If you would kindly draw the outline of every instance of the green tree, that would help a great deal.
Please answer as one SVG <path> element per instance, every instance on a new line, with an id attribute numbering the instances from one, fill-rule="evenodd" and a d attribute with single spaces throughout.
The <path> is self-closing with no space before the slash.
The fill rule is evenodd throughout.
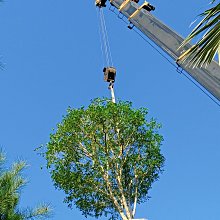
<path id="1" fill-rule="evenodd" d="M 157 133 L 159 126 L 154 119 L 147 121 L 146 117 L 148 113 L 146 108 L 133 109 L 131 103 L 121 101 L 116 104 L 106 99 L 96 99 L 86 108 L 73 109 L 69 108 L 67 114 L 57 128 L 56 132 L 51 134 L 49 143 L 46 146 L 45 156 L 47 160 L 47 164 L 56 187 L 64 191 L 66 195 L 65 201 L 70 208 L 74 204 L 80 209 L 85 216 L 89 215 L 97 218 L 103 215 L 108 216 L 112 219 L 117 219 L 121 217 L 124 220 L 129 220 L 134 218 L 137 204 L 144 202 L 148 199 L 148 192 L 152 185 L 152 183 L 158 179 L 164 163 L 164 158 L 160 152 L 160 148 L 163 137 Z"/>
<path id="2" fill-rule="evenodd" d="M 220 3 L 219 3 L 217 4 L 216 4 L 212 7 L 201 14 L 199 15 L 203 17 L 203 18 L 200 22 L 193 30 L 189 35 L 184 41 L 182 44 L 182 46 L 186 45 L 189 41 L 196 37 L 197 37 L 202 34 L 204 35 L 198 40 L 198 42 L 185 52 L 179 57 L 178 61 L 182 62 L 186 62 L 191 66 L 196 67 L 200 67 L 205 66 L 210 63 L 213 59 L 217 52 L 219 52 L 219 57 L 220 55 Z M 217 1 L 213 0 L 212 4 Z M 219 62 L 220 64 L 220 60 L 219 58 Z"/>
<path id="3" fill-rule="evenodd" d="M 48 217 L 50 212 L 50 207 L 47 205 L 42 205 L 38 207 L 33 209 L 29 208 L 23 209 L 19 209 L 18 204 L 19 206 L 20 194 L 20 189 L 26 184 L 26 180 L 22 177 L 22 172 L 25 167 L 26 167 L 26 163 L 23 161 L 19 161 L 14 163 L 10 169 L 6 169 L 4 166 L 5 158 L 4 154 L 0 151 L 0 220 L 26 220 L 31 219 L 29 220 L 40 219 L 44 219 Z"/>

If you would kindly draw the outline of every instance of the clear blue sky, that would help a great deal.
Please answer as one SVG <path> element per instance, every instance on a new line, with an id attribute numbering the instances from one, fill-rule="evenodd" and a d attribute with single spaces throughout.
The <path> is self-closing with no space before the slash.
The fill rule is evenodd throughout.
<path id="1" fill-rule="evenodd" d="M 41 170 L 39 166 L 45 166 L 45 161 L 35 153 L 34 149 L 49 140 L 49 135 L 65 113 L 68 106 L 77 107 L 88 105 L 91 99 L 110 95 L 106 85 L 103 81 L 102 68 L 102 60 L 97 26 L 98 22 L 96 12 L 93 1 L 71 0 L 62 1 L 52 0 L 12 0 L 1 3 L 0 12 L 0 25 L 1 29 L 0 42 L 0 53 L 5 64 L 5 70 L 0 72 L 0 145 L 7 153 L 8 163 L 19 158 L 26 159 L 31 166 L 23 173 L 29 180 L 29 184 L 23 189 L 21 206 L 33 206 L 41 201 L 50 202 L 54 208 L 54 220 L 86 219 L 74 207 L 71 211 L 62 202 L 64 194 L 54 189 L 49 175 L 46 169 Z M 115 90 L 117 98 L 132 101 L 135 107 L 148 107 L 150 112 L 150 117 L 156 117 L 163 125 L 161 132 L 165 139 L 162 150 L 166 158 L 165 170 L 159 181 L 154 184 L 150 193 L 151 199 L 145 204 L 138 207 L 136 217 L 147 218 L 151 220 L 214 220 L 219 219 L 220 213 L 220 108 L 182 75 L 181 75 L 158 54 L 133 32 L 127 29 L 125 25 L 112 13 L 106 8 L 106 17 L 114 63 L 118 70 Z M 182 1 L 162 1 L 156 0 L 151 3 L 156 7 L 155 15 L 161 20 L 185 37 L 190 31 L 189 26 L 196 16 L 207 7 L 209 1 L 205 0 L 200 2 L 188 0 Z"/>

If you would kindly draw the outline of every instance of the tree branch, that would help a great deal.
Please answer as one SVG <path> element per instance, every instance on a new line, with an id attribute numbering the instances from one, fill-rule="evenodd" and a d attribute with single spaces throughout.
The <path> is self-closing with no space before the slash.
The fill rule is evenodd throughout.
<path id="1" fill-rule="evenodd" d="M 110 198 L 111 198 L 114 204 L 116 209 L 117 209 L 123 220 L 128 220 L 128 219 L 124 213 L 123 210 L 115 197 L 112 190 L 111 185 L 108 178 L 108 173 L 107 175 L 103 167 L 101 166 L 100 166 L 103 172 L 103 177 L 106 182 L 108 190 L 110 194 Z"/>
<path id="2" fill-rule="evenodd" d="M 82 150 L 85 155 L 91 159 L 92 159 L 93 155 L 92 154 L 88 152 L 84 145 L 80 142 L 79 145 L 80 149 Z"/>
<path id="3" fill-rule="evenodd" d="M 138 188 L 137 177 L 135 174 L 135 184 L 136 182 L 135 187 L 135 195 L 133 209 L 132 213 L 132 217 L 134 218 L 136 210 L 137 203 L 138 193 Z"/>
<path id="4" fill-rule="evenodd" d="M 130 211 L 125 197 L 122 184 L 121 181 L 121 175 L 122 177 L 121 173 L 122 173 L 121 169 L 119 169 L 119 175 L 116 175 L 116 177 L 118 184 L 119 190 L 121 194 L 122 200 L 123 205 L 126 212 L 126 214 L 128 218 L 128 219 L 132 219 Z M 118 170 L 118 167 L 117 168 Z"/>

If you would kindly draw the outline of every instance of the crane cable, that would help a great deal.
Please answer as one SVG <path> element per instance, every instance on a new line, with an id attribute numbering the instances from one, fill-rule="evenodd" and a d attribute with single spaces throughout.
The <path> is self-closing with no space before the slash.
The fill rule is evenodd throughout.
<path id="1" fill-rule="evenodd" d="M 103 71 L 104 73 L 106 69 L 115 69 L 113 66 L 113 61 L 111 53 L 110 47 L 107 30 L 104 14 L 102 7 L 97 7 L 97 15 L 99 22 L 99 31 L 101 48 L 102 54 L 104 58 L 104 67 Z M 110 74 L 114 74 L 114 77 L 112 78 L 105 79 L 105 81 L 110 82 L 108 89 L 110 89 L 111 93 L 112 102 L 115 103 L 116 103 L 116 101 L 114 91 L 114 86 L 115 76 L 116 72 L 113 72 Z"/>
<path id="2" fill-rule="evenodd" d="M 104 58 L 104 66 L 109 66 L 107 67 L 113 66 L 113 62 L 111 54 L 110 46 L 108 36 L 106 24 L 104 14 L 102 7 L 100 8 L 97 7 L 97 15 L 99 19 L 99 30 L 100 38 L 101 48 L 102 54 Z"/>

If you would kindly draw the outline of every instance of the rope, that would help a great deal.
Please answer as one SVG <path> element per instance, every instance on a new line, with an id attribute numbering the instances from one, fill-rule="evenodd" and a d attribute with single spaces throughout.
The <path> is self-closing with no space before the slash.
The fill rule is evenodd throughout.
<path id="1" fill-rule="evenodd" d="M 103 60 L 104 54 L 104 50 L 102 40 L 102 36 L 101 25 L 101 21 L 99 13 L 100 8 L 99 10 L 98 7 L 96 11 L 97 13 L 97 18 L 99 21 L 98 30 L 99 28 L 99 37 L 101 50 L 103 63 L 103 66 L 105 66 L 105 60 Z"/>
<path id="2" fill-rule="evenodd" d="M 145 35 L 143 36 L 142 32 L 140 32 L 137 28 L 137 30 L 133 28 L 131 29 L 140 37 L 157 52 L 171 65 L 175 68 L 177 72 L 181 73 L 191 82 L 199 89 L 209 98 L 219 107 L 220 107 L 220 103 L 217 99 L 201 86 L 200 85 L 197 81 L 191 78 L 185 70 L 181 68 L 181 71 L 179 66 L 175 63 L 175 64 L 169 59 L 153 44 L 147 39 L 146 39 Z M 113 10 L 112 10 L 109 8 L 110 11 L 117 15 L 117 17 L 121 20 L 127 25 L 131 24 L 125 20 L 123 15 L 121 18 L 118 13 Z"/>
<path id="3" fill-rule="evenodd" d="M 113 66 L 113 63 L 111 53 L 110 46 L 108 38 L 107 29 L 104 15 L 103 10 L 102 8 L 98 8 L 97 14 L 99 18 L 99 27 L 100 41 L 102 54 L 104 58 L 104 66 Z"/>
<path id="4" fill-rule="evenodd" d="M 100 13 L 100 19 L 101 29 L 102 43 L 104 48 L 105 54 L 104 54 L 106 61 L 107 66 L 109 66 L 109 57 L 107 43 L 105 30 L 104 25 L 104 20 L 102 8 L 99 9 Z"/>
<path id="5" fill-rule="evenodd" d="M 106 41 L 108 53 L 109 58 L 110 62 L 110 65 L 113 66 L 113 60 L 111 54 L 110 43 L 109 42 L 107 28 L 104 15 L 103 10 L 101 10 L 102 15 L 103 19 L 104 32 L 106 37 Z"/>

